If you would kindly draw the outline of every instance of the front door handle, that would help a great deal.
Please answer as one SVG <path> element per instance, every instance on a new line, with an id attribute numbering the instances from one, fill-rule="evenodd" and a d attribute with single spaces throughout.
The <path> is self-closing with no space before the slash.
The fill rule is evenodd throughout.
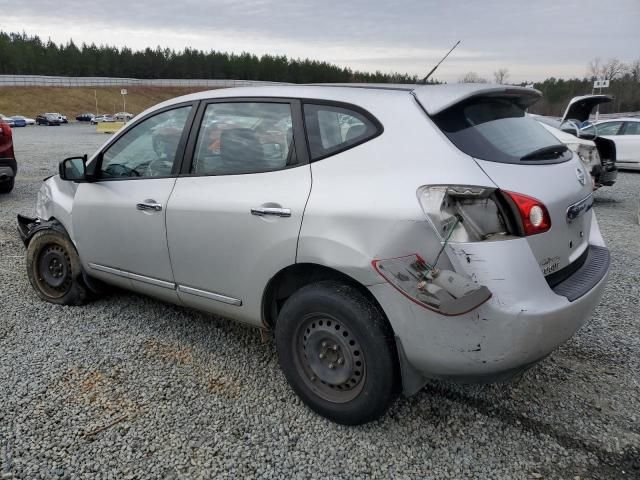
<path id="1" fill-rule="evenodd" d="M 263 216 L 270 215 L 270 216 L 289 217 L 291 216 L 291 210 L 288 208 L 264 207 L 260 207 L 256 208 L 251 208 L 251 215 Z"/>
<path id="2" fill-rule="evenodd" d="M 162 209 L 162 205 L 154 200 L 145 200 L 145 201 L 137 204 L 136 207 L 138 210 L 147 211 L 161 211 Z"/>

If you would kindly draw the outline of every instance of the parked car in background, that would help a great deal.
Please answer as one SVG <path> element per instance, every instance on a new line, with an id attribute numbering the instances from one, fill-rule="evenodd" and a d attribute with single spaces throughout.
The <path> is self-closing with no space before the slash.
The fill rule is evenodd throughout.
<path id="1" fill-rule="evenodd" d="M 15 178 L 17 171 L 17 163 L 15 157 L 13 145 L 12 131 L 11 128 L 7 122 L 0 119 L 0 193 L 8 193 L 14 188 Z"/>
<path id="2" fill-rule="evenodd" d="M 57 114 L 47 113 L 37 115 L 35 120 L 37 125 L 55 126 L 59 126 L 62 122 L 60 118 Z"/>
<path id="3" fill-rule="evenodd" d="M 50 115 L 57 116 L 60 122 L 60 124 L 64 124 L 68 123 L 67 117 L 59 113 L 55 112 L 49 112 L 51 113 L 46 113 L 46 115 Z"/>
<path id="4" fill-rule="evenodd" d="M 130 113 L 124 112 L 119 112 L 113 115 L 113 117 L 118 121 L 128 121 L 132 119 L 134 115 Z"/>
<path id="5" fill-rule="evenodd" d="M 37 218 L 18 216 L 18 228 L 27 248 L 27 275 L 39 298 L 58 304 L 82 304 L 98 280 L 274 331 L 279 362 L 292 388 L 311 409 L 339 423 L 360 424 L 381 416 L 401 387 L 407 395 L 419 391 L 429 379 L 492 381 L 512 377 L 547 356 L 582 326 L 603 296 L 610 260 L 594 214 L 592 186 L 584 165 L 570 150 L 524 112 L 542 95 L 531 88 L 480 84 L 368 86 L 367 85 L 249 87 L 200 92 L 161 103 L 136 117 L 91 156 L 67 158 L 60 163 L 59 174 L 44 181 L 36 206 Z M 220 134 L 206 135 L 211 126 Z"/>
<path id="6" fill-rule="evenodd" d="M 10 117 L 13 121 L 13 127 L 26 127 L 27 125 L 27 123 L 25 119 L 24 118 L 20 118 L 13 116 L 11 117 Z"/>
<path id="7" fill-rule="evenodd" d="M 83 122 L 91 122 L 91 120 L 96 116 L 92 113 L 86 112 L 88 113 L 83 113 L 78 115 L 75 117 L 76 121 Z"/>
<path id="8" fill-rule="evenodd" d="M 91 124 L 96 124 L 106 122 L 115 122 L 115 118 L 110 115 L 105 114 L 101 114 L 93 117 L 90 121 Z"/>
<path id="9" fill-rule="evenodd" d="M 31 118 L 26 117 L 19 115 L 15 115 L 11 117 L 14 121 L 16 121 L 23 120 L 27 126 L 29 125 L 33 125 L 35 124 L 35 120 Z"/>
<path id="10" fill-rule="evenodd" d="M 580 130 L 582 135 L 596 135 L 601 138 L 605 138 L 615 143 L 616 153 L 617 154 L 616 161 L 618 168 L 623 169 L 636 170 L 640 170 L 640 118 L 628 117 L 630 118 L 620 118 L 608 120 L 603 120 L 584 127 Z"/>
<path id="11" fill-rule="evenodd" d="M 593 183 L 594 189 L 615 184 L 617 176 L 616 149 L 614 141 L 591 134 L 582 133 L 580 127 L 587 122 L 594 108 L 599 104 L 611 102 L 613 98 L 607 95 L 588 95 L 573 98 L 569 103 L 562 118 L 558 119 L 536 115 L 530 115 L 546 129 L 562 142 L 580 158 L 590 173 Z"/>
<path id="12" fill-rule="evenodd" d="M 3 122 L 7 124 L 11 127 L 15 126 L 14 125 L 14 120 L 10 117 L 0 114 L 0 122 Z"/>

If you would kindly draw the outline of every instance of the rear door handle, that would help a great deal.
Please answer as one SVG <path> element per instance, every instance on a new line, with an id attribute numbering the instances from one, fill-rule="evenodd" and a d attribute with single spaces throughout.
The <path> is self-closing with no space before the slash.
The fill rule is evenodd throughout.
<path id="1" fill-rule="evenodd" d="M 251 214 L 258 216 L 265 216 L 267 215 L 283 217 L 291 217 L 291 210 L 288 208 L 264 207 L 259 207 L 257 208 L 251 208 Z"/>
<path id="2" fill-rule="evenodd" d="M 162 209 L 162 205 L 158 203 L 153 200 L 145 200 L 145 201 L 137 204 L 136 207 L 138 210 L 147 211 L 161 211 Z"/>

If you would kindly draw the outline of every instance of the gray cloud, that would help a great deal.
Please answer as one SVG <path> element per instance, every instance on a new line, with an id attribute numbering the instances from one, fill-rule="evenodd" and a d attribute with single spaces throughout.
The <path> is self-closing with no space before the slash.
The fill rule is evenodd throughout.
<path id="1" fill-rule="evenodd" d="M 128 44 L 136 48 L 159 45 L 180 48 L 191 45 L 197 48 L 280 53 L 292 56 L 307 56 L 365 69 L 398 70 L 421 73 L 458 39 L 463 41 L 461 47 L 439 71 L 440 77 L 451 80 L 470 69 L 488 77 L 495 68 L 509 67 L 513 79 L 584 75 L 588 61 L 597 56 L 607 58 L 615 56 L 627 61 L 640 56 L 640 30 L 637 25 L 640 18 L 640 2 L 636 0 L 616 0 L 614 9 L 600 0 L 510 0 L 472 1 L 401 0 L 397 1 L 333 0 L 318 1 L 300 0 L 192 0 L 172 1 L 146 0 L 97 2 L 32 0 L 20 2 L 0 0 L 0 29 L 17 29 L 62 41 L 73 35 L 75 41 Z"/>

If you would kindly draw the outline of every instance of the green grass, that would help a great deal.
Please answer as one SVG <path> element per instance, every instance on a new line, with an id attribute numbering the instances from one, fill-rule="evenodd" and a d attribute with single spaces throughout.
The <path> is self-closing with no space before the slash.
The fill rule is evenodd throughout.
<path id="1" fill-rule="evenodd" d="M 39 113 L 48 112 L 57 112 L 67 116 L 71 122 L 77 114 L 87 112 L 95 113 L 95 94 L 97 94 L 99 113 L 112 114 L 123 110 L 123 102 L 119 87 L 98 88 L 80 87 L 63 88 L 59 87 L 0 87 L 0 113 L 8 116 L 17 115 L 22 115 L 33 118 Z M 137 114 L 149 107 L 168 99 L 197 91 L 207 90 L 207 88 L 197 87 L 126 87 L 128 91 L 126 98 L 126 112 Z"/>

